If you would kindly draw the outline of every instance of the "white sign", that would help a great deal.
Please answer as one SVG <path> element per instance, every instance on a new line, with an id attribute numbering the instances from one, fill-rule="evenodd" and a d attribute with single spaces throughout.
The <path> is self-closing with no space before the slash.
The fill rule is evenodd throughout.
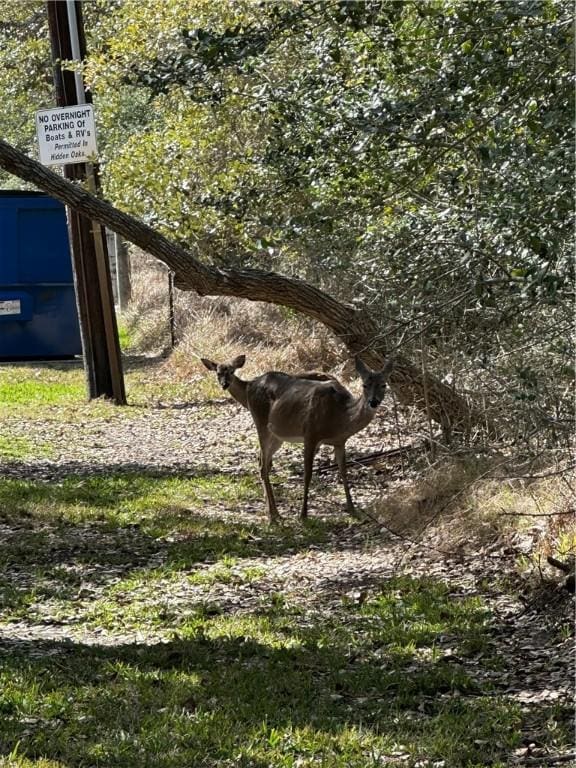
<path id="1" fill-rule="evenodd" d="M 93 161 L 97 151 L 95 125 L 93 107 L 90 103 L 52 109 L 40 110 L 36 112 L 36 125 L 40 154 L 40 162 L 45 165 L 60 165 Z"/>
<path id="2" fill-rule="evenodd" d="M 12 315 L 21 314 L 21 302 L 18 298 L 17 300 L 4 300 L 0 301 L 0 315 Z"/>

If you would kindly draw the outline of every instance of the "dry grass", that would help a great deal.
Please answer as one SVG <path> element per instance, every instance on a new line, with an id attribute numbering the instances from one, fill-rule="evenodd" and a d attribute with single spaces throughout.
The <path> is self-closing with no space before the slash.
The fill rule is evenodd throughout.
<path id="1" fill-rule="evenodd" d="M 126 327 L 129 338 L 129 350 L 140 353 L 157 354 L 164 352 L 169 348 L 170 340 L 168 287 L 168 269 L 156 259 L 136 249 L 131 249 L 131 301 L 122 318 L 122 322 Z"/>
<path id="2" fill-rule="evenodd" d="M 448 455 L 432 466 L 422 468 L 417 478 L 397 485 L 392 493 L 373 507 L 372 513 L 392 530 L 424 545 L 431 540 L 445 552 L 475 552 L 512 541 L 521 544 L 529 555 L 523 567 L 538 565 L 538 572 L 548 554 L 565 561 L 576 556 L 576 524 L 573 483 L 568 472 L 550 476 L 518 477 L 518 471 L 502 458 L 462 460 Z"/>
<path id="3" fill-rule="evenodd" d="M 346 362 L 346 353 L 337 343 L 328 329 L 278 306 L 245 300 L 220 297 L 200 297 L 193 293 L 175 290 L 174 313 L 177 346 L 170 358 L 169 367 L 176 378 L 186 379 L 205 371 L 199 361 L 200 356 L 210 357 L 219 362 L 244 352 L 247 356 L 246 375 L 251 376 L 266 370 L 336 370 Z M 148 255 L 138 252 L 133 257 L 133 275 L 132 302 L 123 319 L 128 329 L 132 348 L 140 352 L 156 354 L 168 351 L 170 341 L 168 279 L 165 267 Z"/>
<path id="4" fill-rule="evenodd" d="M 265 370 L 305 370 L 309 369 L 332 370 L 342 362 L 344 353 L 340 351 L 327 330 L 301 318 L 294 317 L 271 305 L 233 299 L 196 299 L 196 305 L 189 315 L 189 321 L 173 356 L 173 363 L 176 370 L 185 374 L 196 370 L 199 356 L 206 356 L 221 362 L 242 353 L 247 354 L 246 375 L 250 377 Z"/>

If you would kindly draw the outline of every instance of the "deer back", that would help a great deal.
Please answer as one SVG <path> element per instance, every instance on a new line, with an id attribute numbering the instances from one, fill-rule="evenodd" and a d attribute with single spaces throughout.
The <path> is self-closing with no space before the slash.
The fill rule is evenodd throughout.
<path id="1" fill-rule="evenodd" d="M 334 378 L 304 378 L 273 374 L 265 374 L 250 394 L 250 407 L 255 420 L 264 421 L 269 431 L 282 440 L 300 442 L 309 436 L 316 441 L 340 435 L 349 409 L 355 402 L 353 397 L 344 386 Z"/>

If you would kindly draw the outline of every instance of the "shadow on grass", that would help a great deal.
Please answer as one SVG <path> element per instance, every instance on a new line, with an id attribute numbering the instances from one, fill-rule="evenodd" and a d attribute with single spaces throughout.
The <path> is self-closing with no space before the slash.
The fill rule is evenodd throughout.
<path id="1" fill-rule="evenodd" d="M 526 714 L 513 702 L 497 694 L 493 678 L 483 674 L 490 648 L 484 635 L 498 636 L 502 628 L 479 602 L 461 600 L 444 585 L 425 579 L 386 579 L 377 573 L 382 592 L 366 604 L 335 607 L 333 598 L 300 612 L 273 600 L 239 617 L 233 601 L 225 613 L 203 612 L 201 605 L 180 623 L 164 617 L 160 629 L 179 633 L 167 643 L 96 646 L 75 642 L 14 640 L 19 628 L 0 627 L 0 754 L 14 752 L 35 759 L 43 756 L 69 766 L 177 768 L 184 766 L 288 766 L 314 764 L 343 768 L 393 764 L 398 751 L 412 760 L 443 760 L 445 768 L 496 764 L 518 745 Z M 348 523 L 317 521 L 303 528 L 268 529 L 260 516 L 253 524 L 211 515 L 187 505 L 196 492 L 222 497 L 222 475 L 212 472 L 185 479 L 170 475 L 128 472 L 102 476 L 72 475 L 57 485 L 20 479 L 0 481 L 0 563 L 5 567 L 0 597 L 22 609 L 35 590 L 38 598 L 39 569 L 49 571 L 53 594 L 74 605 L 80 585 L 110 583 L 136 569 L 145 572 L 163 562 L 168 570 L 189 569 L 222 556 L 251 557 L 342 547 L 341 533 Z M 549 722 L 562 722 L 569 717 L 560 705 L 554 713 L 544 704 L 531 710 L 530 728 L 545 734 Z M 125 594 L 101 607 L 114 613 L 114 626 L 121 627 L 135 601 L 128 587 Z M 367 536 L 347 537 L 346 547 L 366 550 Z M 435 648 L 443 636 L 455 652 L 447 658 Z M 259 497 L 259 487 L 247 484 L 243 500 Z M 77 566 L 84 566 L 79 581 L 66 581 Z M 143 603 L 142 611 L 151 613 L 158 605 Z M 37 627 L 29 619 L 26 627 L 32 635 Z M 480 667 L 473 654 L 484 653 Z M 344 574 L 348 584 L 354 573 Z"/>
<path id="2" fill-rule="evenodd" d="M 74 484 L 83 482 L 86 489 L 94 488 L 95 492 L 89 500 L 86 496 L 87 490 L 79 500 L 98 503 L 98 496 L 102 496 L 102 504 L 107 505 L 115 500 L 108 494 L 116 492 L 116 487 L 124 479 L 134 480 L 136 484 L 135 493 L 138 493 L 138 475 L 145 479 L 179 478 L 192 480 L 207 477 L 252 477 L 255 473 L 251 471 L 235 470 L 227 470 L 220 467 L 213 468 L 208 465 L 199 465 L 191 461 L 173 462 L 169 464 L 137 462 L 116 462 L 112 463 L 83 461 L 57 461 L 36 459 L 32 462 L 25 462 L 18 460 L 3 460 L 1 464 L 1 476 L 0 483 L 4 479 L 35 483 L 56 482 L 62 484 L 64 489 L 72 488 Z M 105 478 L 110 478 L 110 490 L 105 486 L 93 488 L 95 482 L 102 483 Z"/>
<path id="3" fill-rule="evenodd" d="M 169 534 L 182 555 L 188 549 L 190 562 L 204 551 L 210 557 L 217 553 L 239 556 L 277 555 L 314 545 L 329 548 L 366 548 L 366 537 L 339 539 L 339 534 L 357 525 L 346 517 L 312 518 L 303 526 L 296 517 L 285 516 L 281 526 L 270 526 L 265 515 L 260 484 L 253 472 L 196 467 L 185 473 L 179 468 L 148 467 L 132 464 L 121 465 L 61 464 L 57 467 L 58 477 L 44 477 L 43 472 L 55 472 L 54 464 L 38 462 L 34 467 L 37 479 L 29 480 L 30 466 L 25 477 L 20 474 L 21 462 L 3 462 L 4 477 L 0 479 L 0 523 L 14 528 L 21 534 L 28 532 L 32 538 L 30 546 L 22 544 L 18 549 L 21 555 L 26 551 L 41 553 L 43 539 L 52 543 L 45 546 L 45 557 L 52 559 L 60 549 L 66 555 L 68 549 L 59 545 L 58 532 L 63 532 L 81 540 L 83 535 L 102 532 L 112 537 L 115 531 L 123 537 L 135 536 L 135 550 L 140 550 L 138 537 L 161 541 Z M 4 539 L 5 552 L 18 556 L 12 542 Z M 235 512 L 228 513 L 227 508 L 243 512 L 241 519 Z M 245 519 L 253 513 L 254 521 Z M 102 550 L 110 548 L 107 541 Z"/>
<path id="4" fill-rule="evenodd" d="M 70 600 L 79 589 L 101 588 L 136 571 L 152 570 L 162 566 L 167 572 L 193 571 L 203 564 L 226 558 L 260 558 L 315 549 L 338 549 L 342 547 L 341 535 L 349 526 L 341 520 L 330 522 L 316 520 L 305 526 L 293 525 L 270 528 L 261 514 L 254 514 L 254 522 L 230 516 L 219 507 L 218 514 L 210 514 L 210 505 L 221 505 L 220 498 L 228 496 L 228 505 L 261 507 L 260 489 L 252 475 L 236 472 L 232 478 L 211 470 L 188 477 L 156 470 L 134 472 L 130 466 L 111 474 L 108 468 L 99 475 L 87 465 L 81 474 L 68 474 L 59 482 L 34 481 L 27 479 L 5 478 L 0 481 L 0 604 L 9 615 L 19 614 L 31 604 L 53 597 Z M 356 546 L 352 538 L 346 546 Z"/>
<path id="5" fill-rule="evenodd" d="M 291 629 L 281 616 L 267 628 L 293 644 L 281 647 L 243 635 L 212 637 L 209 626 L 198 626 L 188 638 L 155 645 L 136 644 L 109 648 L 70 643 L 0 641 L 4 664 L 2 675 L 0 751 L 7 755 L 20 741 L 20 754 L 61 760 L 68 766 L 95 764 L 156 767 L 237 765 L 248 766 L 293 765 L 291 757 L 334 766 L 365 766 L 387 763 L 374 757 L 397 754 L 399 743 L 410 758 L 443 759 L 445 766 L 484 765 L 501 757 L 519 742 L 520 712 L 516 706 L 498 697 L 481 698 L 482 685 L 446 659 L 417 660 L 412 652 L 396 656 L 386 648 L 387 635 L 376 632 L 355 647 L 350 644 L 358 626 L 333 634 L 331 644 L 325 641 L 334 628 L 321 623 Z"/>

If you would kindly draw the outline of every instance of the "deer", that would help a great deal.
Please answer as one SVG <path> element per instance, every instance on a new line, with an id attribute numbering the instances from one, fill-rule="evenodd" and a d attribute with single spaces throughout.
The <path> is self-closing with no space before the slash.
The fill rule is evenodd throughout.
<path id="1" fill-rule="evenodd" d="M 207 358 L 200 358 L 205 367 L 216 374 L 220 386 L 251 413 L 258 435 L 260 447 L 259 464 L 261 481 L 266 499 L 268 517 L 271 525 L 281 521 L 269 477 L 273 457 L 284 442 L 304 443 L 304 494 L 299 516 L 303 522 L 308 518 L 308 497 L 314 458 L 320 445 L 332 445 L 344 489 L 348 514 L 359 519 L 350 491 L 347 474 L 345 445 L 348 438 L 365 428 L 372 421 L 383 398 L 394 363 L 390 358 L 380 371 L 371 370 L 357 355 L 354 366 L 363 383 L 362 394 L 357 398 L 333 376 L 318 372 L 307 372 L 294 375 L 276 371 L 267 372 L 251 380 L 243 380 L 236 375 L 236 371 L 244 366 L 247 357 L 242 354 L 228 362 L 219 364 Z"/>

